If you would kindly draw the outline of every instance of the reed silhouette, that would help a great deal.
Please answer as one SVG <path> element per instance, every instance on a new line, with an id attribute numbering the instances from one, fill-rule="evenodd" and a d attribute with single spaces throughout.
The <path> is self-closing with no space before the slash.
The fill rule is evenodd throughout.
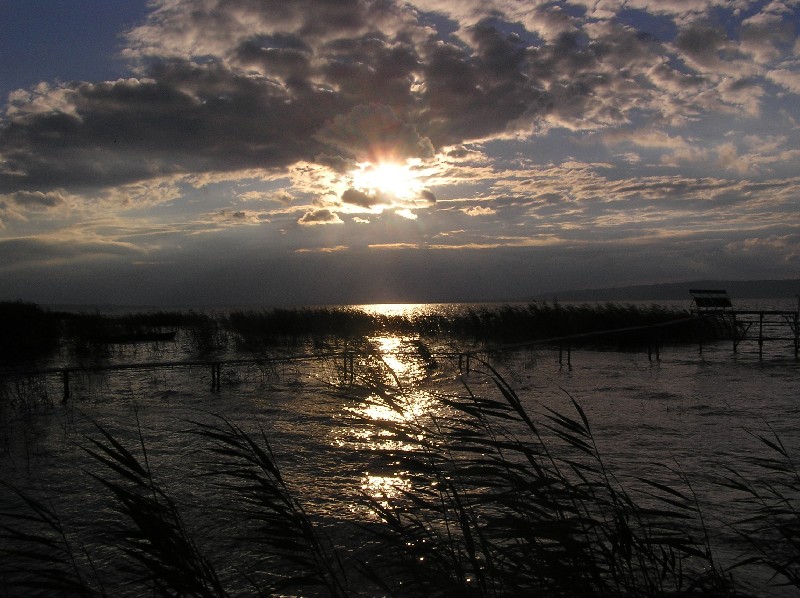
<path id="1" fill-rule="evenodd" d="M 370 462 L 405 472 L 402 485 L 384 495 L 361 492 L 360 504 L 373 516 L 337 522 L 335 527 L 281 468 L 265 431 L 245 431 L 232 417 L 219 415 L 203 421 L 187 422 L 186 438 L 196 459 L 197 482 L 212 485 L 219 500 L 203 506 L 204 517 L 219 516 L 225 523 L 225 537 L 199 539 L 186 513 L 194 507 L 173 497 L 152 467 L 147 444 L 140 429 L 125 443 L 100 426 L 81 443 L 94 462 L 86 475 L 105 492 L 119 517 L 102 545 L 85 546 L 58 515 L 58 501 L 33 497 L 4 483 L 20 508 L 0 514 L 0 587 L 10 596 L 22 591 L 85 596 L 154 593 L 162 595 L 222 596 L 235 595 L 386 596 L 598 596 L 746 595 L 737 580 L 756 565 L 774 573 L 776 582 L 798 586 L 798 475 L 779 439 L 755 434 L 771 454 L 756 459 L 767 475 L 762 482 L 746 480 L 731 463 L 722 483 L 757 506 L 755 518 L 729 523 L 752 549 L 730 568 L 723 568 L 716 557 L 690 482 L 676 468 L 671 482 L 637 477 L 631 487 L 619 481 L 600 453 L 587 416 L 573 399 L 571 412 L 561 413 L 545 407 L 532 413 L 510 385 L 488 362 L 480 362 L 463 381 L 463 393 L 434 393 L 439 406 L 428 414 L 413 411 L 411 392 L 376 368 L 331 388 L 342 401 L 372 402 L 397 416 L 363 423 L 375 439 Z M 214 541 L 224 544 L 225 550 L 208 550 Z"/>

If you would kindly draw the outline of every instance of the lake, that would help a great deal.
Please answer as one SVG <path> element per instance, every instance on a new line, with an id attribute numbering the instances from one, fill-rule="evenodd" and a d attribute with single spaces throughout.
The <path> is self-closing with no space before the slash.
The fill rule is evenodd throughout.
<path id="1" fill-rule="evenodd" d="M 120 514 L 108 488 L 88 474 L 109 477 L 109 470 L 85 449 L 107 456 L 91 439 L 105 443 L 100 427 L 145 462 L 166 494 L 172 497 L 199 551 L 213 564 L 220 583 L 230 594 L 249 594 L 274 582 L 260 558 L 252 520 L 233 507 L 232 488 L 210 482 L 208 464 L 231 458 L 229 453 L 208 451 L 210 437 L 201 435 L 204 426 L 225 426 L 219 415 L 263 444 L 268 441 L 286 485 L 349 568 L 367 559 L 365 550 L 379 542 L 364 529 L 379 525 L 381 509 L 409 500 L 431 475 L 420 455 L 447 445 L 472 473 L 479 471 L 471 453 L 456 454 L 461 447 L 473 447 L 476 432 L 452 423 L 468 421 L 467 401 L 485 397 L 493 410 L 508 402 L 503 389 L 517 397 L 543 442 L 564 454 L 565 463 L 578 463 L 581 447 L 569 441 L 582 419 L 572 400 L 585 412 L 606 475 L 649 507 L 697 501 L 703 521 L 674 519 L 675 529 L 697 538 L 706 533 L 718 567 L 725 569 L 753 548 L 732 524 L 753 514 L 755 504 L 722 480 L 729 477 L 759 483 L 775 474 L 763 462 L 775 453 L 758 435 L 772 442 L 779 437 L 789 455 L 800 456 L 800 436 L 797 432 L 800 365 L 788 346 L 768 343 L 762 357 L 745 343 L 735 355 L 727 341 L 698 345 L 660 346 L 659 359 L 646 353 L 573 349 L 568 357 L 547 346 L 465 356 L 475 348 L 390 333 L 370 336 L 348 363 L 339 344 L 295 347 L 293 355 L 303 357 L 221 366 L 219 389 L 212 389 L 210 368 L 200 365 L 72 375 L 69 400 L 62 402 L 63 380 L 54 374 L 6 383 L 0 414 L 0 478 L 53 507 L 72 546 L 86 547 L 76 558 L 83 563 L 90 554 L 97 579 L 87 574 L 87 586 L 113 588 L 113 594 L 139 594 L 143 583 L 136 573 L 118 570 Z M 181 330 L 174 341 L 115 346 L 93 359 L 106 364 L 185 359 L 192 340 Z M 775 587 L 763 567 L 751 566 L 732 572 L 738 588 L 760 595 L 797 595 L 797 590 Z M 532 432 L 512 411 L 498 411 L 489 452 L 501 445 L 498 437 L 519 439 Z M 27 506 L 14 491 L 0 486 L 0 512 L 22 514 Z M 494 511 L 475 515 L 474 525 L 490 537 Z M 464 306 L 393 306 L 393 313 L 407 314 L 409 310 L 460 309 Z M 480 595 L 492 588 L 464 572 L 463 583 Z M 461 515 L 462 531 L 478 509 L 479 501 Z M 461 435 L 460 445 L 437 435 L 444 429 Z M 355 585 L 367 596 L 381 593 L 363 580 Z M 687 571 L 696 560 L 700 569 L 709 566 L 702 558 L 687 558 Z M 511 464 L 526 454 L 507 448 Z M 490 566 L 474 557 L 475 574 Z M 434 481 L 449 484 L 455 473 L 451 472 Z M 289 588 L 286 593 L 314 594 Z M 789 495 L 796 507 L 800 494 Z M 223 357 L 236 356 L 232 346 Z M 18 581 L 19 571 L 6 578 Z"/>

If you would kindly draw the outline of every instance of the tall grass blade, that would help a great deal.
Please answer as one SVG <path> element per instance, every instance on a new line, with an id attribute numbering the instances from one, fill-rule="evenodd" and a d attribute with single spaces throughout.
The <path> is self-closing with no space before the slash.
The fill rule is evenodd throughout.
<path id="1" fill-rule="evenodd" d="M 194 433 L 212 442 L 207 450 L 217 458 L 205 463 L 207 473 L 221 489 L 231 492 L 245 508 L 245 515 L 249 522 L 257 526 L 257 533 L 250 532 L 247 539 L 265 548 L 276 578 L 272 583 L 272 590 L 313 586 L 325 588 L 332 596 L 348 596 L 347 582 L 343 566 L 329 542 L 318 533 L 311 519 L 282 476 L 263 429 L 258 440 L 224 417 L 220 416 L 218 424 L 195 423 Z"/>
<path id="2" fill-rule="evenodd" d="M 0 486 L 14 493 L 27 508 L 27 512 L 0 512 L 0 578 L 10 590 L 45 592 L 55 594 L 89 597 L 105 595 L 101 585 L 96 577 L 92 583 L 83 571 L 84 566 L 93 570 L 87 553 L 77 554 L 53 508 L 1 479 Z"/>
<path id="3" fill-rule="evenodd" d="M 114 535 L 119 539 L 121 551 L 144 569 L 146 578 L 156 591 L 171 594 L 210 597 L 227 595 L 211 563 L 202 555 L 184 524 L 177 505 L 155 480 L 145 460 L 145 465 L 108 432 L 96 425 L 105 441 L 87 438 L 95 449 L 84 449 L 110 471 L 103 473 L 90 472 L 90 476 L 108 490 L 115 499 L 118 511 L 123 515 L 124 521 Z M 140 432 L 140 445 L 145 446 Z"/>

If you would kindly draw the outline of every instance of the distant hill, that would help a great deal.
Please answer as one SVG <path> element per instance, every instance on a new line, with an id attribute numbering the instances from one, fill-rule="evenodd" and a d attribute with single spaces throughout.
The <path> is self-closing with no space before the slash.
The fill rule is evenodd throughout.
<path id="1" fill-rule="evenodd" d="M 750 281 L 704 280 L 684 282 L 596 289 L 568 290 L 543 294 L 529 298 L 529 300 L 548 301 L 555 299 L 562 301 L 589 301 L 593 302 L 616 301 L 681 300 L 691 300 L 689 289 L 725 289 L 732 299 L 760 299 L 793 298 L 800 293 L 800 278 L 790 280 L 760 280 Z"/>

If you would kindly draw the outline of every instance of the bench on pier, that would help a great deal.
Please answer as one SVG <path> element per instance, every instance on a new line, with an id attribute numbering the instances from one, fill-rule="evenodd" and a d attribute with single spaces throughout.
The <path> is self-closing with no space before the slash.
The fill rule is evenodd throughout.
<path id="1" fill-rule="evenodd" d="M 692 295 L 694 308 L 699 313 L 703 313 L 716 312 L 728 310 L 733 308 L 731 300 L 726 290 L 722 289 L 690 289 L 690 294 Z"/>

